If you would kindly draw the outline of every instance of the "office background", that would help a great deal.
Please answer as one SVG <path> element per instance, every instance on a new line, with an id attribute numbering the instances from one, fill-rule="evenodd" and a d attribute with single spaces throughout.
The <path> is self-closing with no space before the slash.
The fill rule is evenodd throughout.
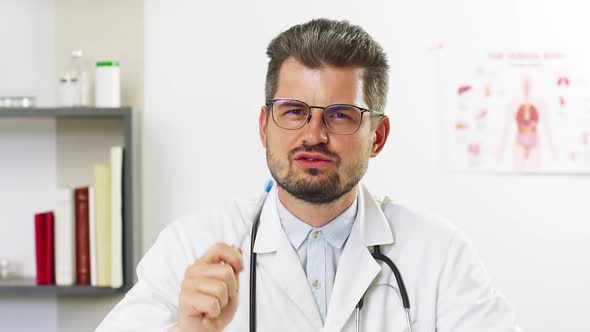
<path id="1" fill-rule="evenodd" d="M 437 45 L 453 48 L 589 51 L 586 33 L 590 28 L 586 15 L 590 6 L 581 1 L 500 0 L 496 1 L 451 0 L 385 1 L 273 1 L 105 0 L 0 0 L 0 36 L 2 40 L 0 88 L 35 91 L 40 104 L 52 105 L 57 78 L 65 65 L 69 51 L 78 47 L 94 57 L 118 57 L 122 66 L 123 102 L 140 110 L 139 201 L 138 257 L 150 247 L 160 230 L 177 217 L 199 208 L 224 206 L 234 198 L 247 197 L 260 192 L 269 176 L 257 130 L 258 111 L 264 101 L 265 49 L 270 39 L 291 25 L 316 17 L 345 18 L 364 27 L 385 48 L 391 63 L 391 85 L 387 110 L 393 126 L 387 147 L 379 157 L 372 160 L 365 182 L 376 192 L 387 194 L 395 201 L 450 219 L 469 235 L 483 259 L 494 282 L 514 306 L 519 324 L 528 332 L 585 331 L 590 324 L 587 311 L 590 306 L 590 176 L 455 173 L 445 170 L 439 161 L 437 88 Z M 0 301 L 0 331 L 92 331 L 120 296 L 93 298 L 59 298 L 48 296 L 1 296 Z M 1 220 L 2 232 L 16 226 Z"/>

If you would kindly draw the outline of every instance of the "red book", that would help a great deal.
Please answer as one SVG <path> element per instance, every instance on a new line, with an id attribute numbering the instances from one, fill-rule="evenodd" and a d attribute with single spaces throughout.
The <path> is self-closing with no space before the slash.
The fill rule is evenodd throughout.
<path id="1" fill-rule="evenodd" d="M 37 285 L 54 285 L 54 216 L 53 212 L 45 212 L 41 213 L 35 214 L 35 232 L 36 252 L 37 274 Z"/>
<path id="2" fill-rule="evenodd" d="M 75 189 L 75 226 L 76 272 L 76 283 L 80 285 L 90 285 L 90 259 L 89 236 L 89 200 L 88 187 Z"/>

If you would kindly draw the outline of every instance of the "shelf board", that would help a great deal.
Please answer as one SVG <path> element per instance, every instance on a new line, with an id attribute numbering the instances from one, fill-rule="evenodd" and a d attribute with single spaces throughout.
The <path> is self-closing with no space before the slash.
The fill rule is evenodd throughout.
<path id="1" fill-rule="evenodd" d="M 119 117 L 124 116 L 131 112 L 131 107 L 111 108 L 78 107 L 68 107 L 66 108 L 0 108 L 0 117 Z"/>
<path id="2" fill-rule="evenodd" d="M 64 295 L 73 296 L 80 295 L 84 296 L 93 295 L 104 295 L 121 293 L 127 290 L 125 286 L 118 288 L 85 286 L 81 285 L 66 286 L 46 285 L 38 286 L 34 279 L 12 279 L 14 280 L 0 281 L 0 296 L 7 295 Z"/>

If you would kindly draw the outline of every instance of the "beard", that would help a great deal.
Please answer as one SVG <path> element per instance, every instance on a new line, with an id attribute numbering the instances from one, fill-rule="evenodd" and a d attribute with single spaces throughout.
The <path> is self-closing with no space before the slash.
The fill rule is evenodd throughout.
<path id="1" fill-rule="evenodd" d="M 309 203 L 318 205 L 329 204 L 336 201 L 354 188 L 358 183 L 366 171 L 368 166 L 368 158 L 359 158 L 343 168 L 341 173 L 339 171 L 341 164 L 341 160 L 338 155 L 328 150 L 325 144 L 310 146 L 304 145 L 289 152 L 287 164 L 286 165 L 270 152 L 270 148 L 266 149 L 267 163 L 270 171 L 278 186 L 282 188 L 292 196 L 298 199 Z M 336 170 L 324 171 L 313 168 L 309 168 L 304 171 L 308 176 L 298 176 L 293 164 L 293 158 L 294 154 L 300 151 L 321 153 L 331 158 L 335 162 Z"/>

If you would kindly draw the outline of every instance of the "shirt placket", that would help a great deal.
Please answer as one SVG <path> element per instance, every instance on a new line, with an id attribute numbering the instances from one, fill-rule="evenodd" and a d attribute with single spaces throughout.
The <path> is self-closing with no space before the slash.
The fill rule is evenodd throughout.
<path id="1" fill-rule="evenodd" d="M 325 321 L 327 308 L 326 301 L 326 247 L 326 240 L 322 231 L 313 229 L 309 234 L 308 239 L 307 261 L 306 268 L 308 280 L 323 321 Z"/>

